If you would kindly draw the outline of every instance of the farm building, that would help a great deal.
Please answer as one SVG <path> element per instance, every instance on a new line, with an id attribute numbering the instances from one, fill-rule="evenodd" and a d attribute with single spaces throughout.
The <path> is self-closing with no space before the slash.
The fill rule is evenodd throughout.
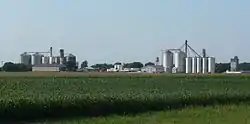
<path id="1" fill-rule="evenodd" d="M 159 65 L 147 65 L 149 66 L 142 67 L 141 70 L 142 72 L 153 73 L 160 73 L 164 72 L 164 70 L 163 66 Z"/>
<path id="2" fill-rule="evenodd" d="M 32 68 L 32 71 L 51 71 L 55 72 L 58 71 L 56 72 L 63 71 L 65 69 L 65 65 L 59 64 L 42 64 L 38 65 L 34 65 Z"/>

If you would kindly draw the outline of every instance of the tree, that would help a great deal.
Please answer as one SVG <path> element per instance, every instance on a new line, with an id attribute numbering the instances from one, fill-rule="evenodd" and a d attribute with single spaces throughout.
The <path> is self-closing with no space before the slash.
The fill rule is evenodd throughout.
<path id="1" fill-rule="evenodd" d="M 77 70 L 77 66 L 76 62 L 72 61 L 67 61 L 65 67 L 66 65 L 66 70 L 69 71 L 76 71 Z"/>
<path id="2" fill-rule="evenodd" d="M 128 63 L 124 64 L 124 68 L 139 68 L 143 67 L 143 64 L 140 62 L 135 62 L 131 63 Z"/>
<path id="3" fill-rule="evenodd" d="M 151 66 L 156 65 L 154 63 L 150 62 L 149 62 L 144 65 L 146 66 Z"/>
<path id="4" fill-rule="evenodd" d="M 115 67 L 111 64 L 103 63 L 105 64 L 96 64 L 91 66 L 92 68 L 100 70 L 101 69 L 109 69 Z"/>
<path id="5" fill-rule="evenodd" d="M 86 60 L 81 63 L 81 68 L 85 68 L 88 67 L 88 61 Z"/>
<path id="6" fill-rule="evenodd" d="M 10 72 L 21 72 L 26 71 L 30 71 L 33 69 L 31 67 L 24 64 L 15 64 L 11 62 L 8 62 L 4 63 L 4 64 L 2 68 L 3 71 Z"/>
<path id="7" fill-rule="evenodd" d="M 216 63 L 215 70 L 216 73 L 220 73 L 227 72 L 225 71 L 230 69 L 230 64 L 228 63 Z"/>
<path id="8" fill-rule="evenodd" d="M 244 71 L 249 71 L 250 69 L 250 63 L 243 62 L 245 63 L 240 63 L 239 66 L 239 70 Z"/>

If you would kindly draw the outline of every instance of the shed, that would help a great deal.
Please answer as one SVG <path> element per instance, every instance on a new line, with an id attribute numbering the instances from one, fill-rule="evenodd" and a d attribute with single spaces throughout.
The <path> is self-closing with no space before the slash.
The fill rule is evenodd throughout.
<path id="1" fill-rule="evenodd" d="M 49 72 L 54 71 L 55 72 L 64 71 L 66 66 L 61 64 L 38 64 L 40 65 L 35 65 L 32 67 L 32 71 L 51 71 Z"/>
<path id="2" fill-rule="evenodd" d="M 164 72 L 164 69 L 162 65 L 147 65 L 149 66 L 142 67 L 141 70 L 142 72 L 153 73 L 160 73 Z"/>

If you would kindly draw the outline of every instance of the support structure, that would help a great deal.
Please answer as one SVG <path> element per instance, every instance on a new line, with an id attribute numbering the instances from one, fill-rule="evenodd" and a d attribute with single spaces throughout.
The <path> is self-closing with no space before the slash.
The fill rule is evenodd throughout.
<path id="1" fill-rule="evenodd" d="M 200 55 L 189 45 L 187 40 L 185 40 L 185 44 L 182 45 L 178 50 L 179 50 L 183 49 L 184 46 L 184 50 L 184 51 L 186 55 L 187 58 L 188 56 L 188 49 L 190 49 L 196 56 L 201 57 L 201 55 Z"/>
<path id="2" fill-rule="evenodd" d="M 188 42 L 187 44 L 188 41 L 186 39 L 185 44 L 185 50 L 186 58 L 188 55 Z"/>
<path id="3" fill-rule="evenodd" d="M 53 54 L 52 47 L 50 47 L 50 50 L 46 52 L 26 52 L 24 53 L 33 54 L 39 53 L 42 54 L 49 54 L 52 58 Z"/>
<path id="4" fill-rule="evenodd" d="M 52 47 L 50 47 L 50 57 L 54 56 L 53 55 Z"/>

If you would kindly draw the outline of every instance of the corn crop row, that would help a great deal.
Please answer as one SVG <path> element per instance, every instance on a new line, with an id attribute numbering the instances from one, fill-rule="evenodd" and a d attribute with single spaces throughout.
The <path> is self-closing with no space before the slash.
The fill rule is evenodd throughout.
<path id="1" fill-rule="evenodd" d="M 214 78 L 210 76 L 195 77 L 181 76 L 155 76 L 127 77 L 123 76 L 121 77 L 116 76 L 112 77 L 79 77 L 75 78 L 59 77 L 22 77 L 4 77 L 0 78 L 0 115 L 1 119 L 20 120 L 39 119 L 51 117 L 87 116 L 102 116 L 110 114 L 132 114 L 140 112 L 168 109 L 173 109 L 193 105 L 202 105 L 227 104 L 245 102 L 250 102 L 250 77 L 246 76 L 220 77 L 217 76 Z"/>

